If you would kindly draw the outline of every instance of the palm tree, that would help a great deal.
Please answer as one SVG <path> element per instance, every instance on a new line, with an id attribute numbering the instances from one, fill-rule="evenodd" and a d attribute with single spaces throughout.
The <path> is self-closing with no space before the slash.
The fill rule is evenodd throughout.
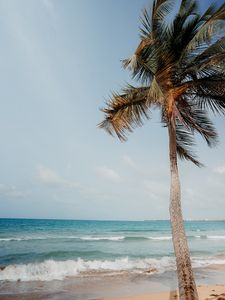
<path id="1" fill-rule="evenodd" d="M 194 144 L 194 136 L 196 132 L 204 138 L 209 146 L 214 146 L 217 142 L 217 133 L 213 124 L 209 117 L 209 112 L 225 114 L 225 38 L 224 34 L 225 10 L 225 4 L 218 8 L 212 5 L 201 15 L 198 11 L 198 6 L 196 0 L 182 0 L 177 13 L 171 13 L 173 8 L 173 0 L 154 0 L 150 12 L 143 10 L 141 21 L 142 25 L 140 29 L 140 43 L 132 57 L 123 61 L 123 65 L 131 70 L 133 78 L 141 82 L 142 86 L 138 87 L 127 85 L 120 94 L 115 93 L 106 104 L 106 108 L 102 109 L 105 114 L 104 120 L 98 125 L 112 135 L 115 133 L 122 141 L 126 140 L 128 133 L 138 126 L 142 125 L 144 120 L 150 118 L 150 112 L 153 107 L 159 108 L 161 112 L 161 123 L 168 129 L 170 166 L 171 176 L 170 201 L 169 210 L 170 214 L 173 242 L 176 260 L 180 300 L 197 300 L 198 296 L 192 269 L 190 256 L 182 217 L 180 184 L 178 170 L 177 157 L 191 161 L 198 166 L 202 166 L 191 149 Z"/>

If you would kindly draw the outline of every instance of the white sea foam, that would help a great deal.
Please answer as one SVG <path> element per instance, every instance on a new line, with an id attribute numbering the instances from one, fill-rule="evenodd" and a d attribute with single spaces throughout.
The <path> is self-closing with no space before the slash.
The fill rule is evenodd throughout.
<path id="1" fill-rule="evenodd" d="M 0 238 L 0 241 L 8 241 L 6 242 L 15 241 L 22 241 L 37 240 L 55 239 L 59 238 L 61 237 L 55 237 L 39 236 L 26 236 L 24 237 L 16 237 L 4 238 Z"/>
<path id="2" fill-rule="evenodd" d="M 112 260 L 82 260 L 84 259 L 61 261 L 47 260 L 43 262 L 39 263 L 34 263 L 15 265 L 10 265 L 0 271 L 0 280 L 17 281 L 17 280 L 26 281 L 34 281 L 39 280 L 44 281 L 57 280 L 61 280 L 67 277 L 80 275 L 91 272 L 93 273 L 106 272 L 110 274 L 117 272 L 125 271 L 141 273 L 145 270 L 155 268 L 160 271 L 163 272 L 165 268 L 169 268 L 173 266 L 174 260 L 168 257 L 164 257 L 159 260 L 155 259 L 144 259 L 130 260 L 128 257 L 120 259 Z"/>
<path id="3" fill-rule="evenodd" d="M 13 238 L 0 238 L 0 241 L 18 241 L 25 240 L 25 238 L 15 238 L 11 237 Z"/>
<path id="4" fill-rule="evenodd" d="M 125 237 L 123 236 L 101 236 L 103 237 L 95 236 L 55 236 L 28 236 L 24 237 L 14 237 L 4 238 L 0 238 L 0 242 L 3 241 L 7 242 L 12 241 L 23 241 L 36 240 L 40 240 L 57 239 L 73 239 L 90 241 L 109 240 L 113 241 L 117 241 L 125 239 Z"/>
<path id="5" fill-rule="evenodd" d="M 148 237 L 148 239 L 155 240 L 170 240 L 173 238 L 170 236 L 160 236 L 158 237 Z"/>
<path id="6" fill-rule="evenodd" d="M 202 258 L 204 257 L 200 258 L 195 257 L 193 258 L 192 259 L 193 267 L 196 268 L 202 268 L 212 265 L 225 265 L 225 258 L 223 257 L 224 258 L 214 257 L 208 257 Z"/>
<path id="7" fill-rule="evenodd" d="M 92 241 L 106 240 L 115 241 L 119 241 L 125 239 L 125 236 L 112 236 L 106 237 L 108 236 L 102 237 L 86 236 L 84 237 L 80 237 L 81 240 Z"/>
<path id="8" fill-rule="evenodd" d="M 162 273 L 166 271 L 176 270 L 175 261 L 173 257 L 163 257 L 160 259 L 149 258 L 132 260 L 127 257 L 114 260 L 82 260 L 84 259 L 60 261 L 49 260 L 39 263 L 35 263 L 12 265 L 6 267 L 0 271 L 0 280 L 15 281 L 21 280 L 22 281 L 39 281 L 62 280 L 67 277 L 76 276 L 84 276 L 92 274 L 96 275 L 102 273 L 110 275 L 119 273 L 127 270 L 130 273 L 145 273 L 149 270 L 155 270 L 154 272 Z M 203 268 L 212 265 L 225 264 L 225 258 L 217 257 L 211 257 L 199 258 L 195 257 L 192 259 L 194 268 Z"/>
<path id="9" fill-rule="evenodd" d="M 212 235 L 207 235 L 207 238 L 212 239 L 225 239 L 225 238 L 224 234 L 222 237 L 222 235 L 218 236 L 219 235 L 212 236 L 214 235 L 210 236 Z"/>

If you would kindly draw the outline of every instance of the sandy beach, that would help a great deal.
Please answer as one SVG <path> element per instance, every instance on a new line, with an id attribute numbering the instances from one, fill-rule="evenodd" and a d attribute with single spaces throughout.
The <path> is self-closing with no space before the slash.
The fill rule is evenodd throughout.
<path id="1" fill-rule="evenodd" d="M 199 298 L 199 300 L 214 300 L 212 299 L 219 300 L 225 300 L 225 284 L 223 285 L 214 285 L 198 286 Z M 179 299 L 179 297 L 177 291 L 169 291 L 167 292 L 157 293 L 141 295 L 139 296 L 132 296 L 116 298 L 104 299 L 107 300 L 166 300 L 166 299 L 170 300 L 175 299 Z"/>
<path id="2" fill-rule="evenodd" d="M 44 300 L 51 299 L 58 300 L 63 299 L 65 300 L 80 299 L 72 293 L 64 294 L 56 294 L 54 295 L 50 293 L 44 293 L 44 294 L 35 292 L 37 293 L 22 294 L 16 295 L 0 295 L 0 299 L 9 300 L 17 300 L 21 299 L 26 300 Z M 168 292 L 154 293 L 147 294 L 141 295 L 131 296 L 111 298 L 102 298 L 102 300 L 168 300 L 174 300 L 179 298 L 177 291 L 166 291 Z M 198 286 L 199 300 L 225 300 L 225 284 L 220 285 L 212 285 Z M 91 298 L 87 297 L 87 299 L 94 300 Z"/>

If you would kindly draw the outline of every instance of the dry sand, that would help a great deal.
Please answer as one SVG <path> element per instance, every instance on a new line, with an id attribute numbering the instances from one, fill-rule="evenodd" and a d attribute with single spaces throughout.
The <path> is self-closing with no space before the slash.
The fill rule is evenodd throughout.
<path id="1" fill-rule="evenodd" d="M 28 293 L 30 294 L 10 295 L 0 295 L 0 299 L 3 300 L 48 300 L 52 299 L 69 300 L 80 299 L 75 296 L 67 294 L 61 295 L 61 297 L 58 293 L 56 298 L 53 294 L 48 294 Z M 223 285 L 215 285 L 199 286 L 198 288 L 199 296 L 199 300 L 225 300 L 225 284 Z M 165 292 L 148 294 L 144 295 L 113 298 L 107 298 L 103 300 L 178 300 L 179 298 L 177 292 L 173 291 Z M 97 298 L 93 300 L 98 300 Z M 87 300 L 89 299 L 91 298 L 87 298 Z"/>
<path id="2" fill-rule="evenodd" d="M 225 284 L 223 285 L 213 285 L 199 286 L 198 289 L 199 296 L 199 300 L 225 300 Z M 174 300 L 179 299 L 178 295 L 176 291 L 172 291 L 170 292 L 166 292 L 150 294 L 143 295 L 137 296 L 133 296 L 114 298 L 107 298 L 107 300 Z"/>

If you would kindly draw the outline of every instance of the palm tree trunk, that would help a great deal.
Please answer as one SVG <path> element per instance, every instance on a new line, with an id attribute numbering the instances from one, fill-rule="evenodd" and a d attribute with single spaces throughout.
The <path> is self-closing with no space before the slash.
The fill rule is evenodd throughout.
<path id="1" fill-rule="evenodd" d="M 169 137 L 170 163 L 171 178 L 170 199 L 170 215 L 172 231 L 172 235 L 173 243 L 176 259 L 178 281 L 180 300 L 198 300 L 198 296 L 195 282 L 192 269 L 189 251 L 183 221 L 181 205 L 181 198 L 180 185 L 177 162 L 177 153 L 176 136 L 176 132 L 175 121 L 172 119 L 168 125 Z"/>

